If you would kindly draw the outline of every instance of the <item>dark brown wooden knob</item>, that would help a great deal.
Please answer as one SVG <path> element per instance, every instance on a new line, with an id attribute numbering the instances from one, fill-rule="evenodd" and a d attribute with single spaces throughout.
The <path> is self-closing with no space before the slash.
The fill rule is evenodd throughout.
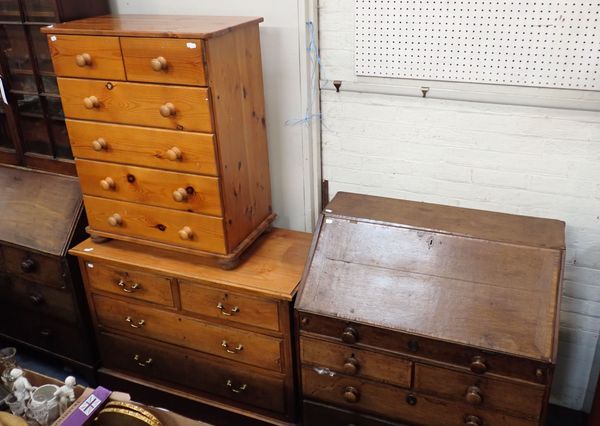
<path id="1" fill-rule="evenodd" d="M 480 388 L 477 386 L 470 386 L 467 390 L 465 397 L 466 402 L 467 402 L 472 405 L 480 405 L 483 401 L 483 395 Z"/>
<path id="2" fill-rule="evenodd" d="M 84 53 L 76 55 L 75 60 L 76 64 L 80 67 L 90 66 L 92 63 L 92 59 L 90 54 L 87 53 Z"/>
<path id="3" fill-rule="evenodd" d="M 346 358 L 343 365 L 343 372 L 349 375 L 354 375 L 358 372 L 360 365 L 359 361 L 353 356 Z"/>
<path id="4" fill-rule="evenodd" d="M 107 178 L 101 180 L 100 183 L 101 188 L 104 190 L 114 190 L 116 186 L 114 180 L 110 177 L 105 177 Z"/>
<path id="5" fill-rule="evenodd" d="M 162 57 L 163 56 L 159 56 L 157 57 L 152 59 L 151 62 L 151 66 L 153 70 L 158 72 L 167 69 L 168 65 L 166 58 Z"/>
<path id="6" fill-rule="evenodd" d="M 178 189 L 174 191 L 172 195 L 174 200 L 177 202 L 183 202 L 187 200 L 188 196 L 188 194 L 185 188 L 178 188 Z"/>
<path id="7" fill-rule="evenodd" d="M 351 403 L 355 403 L 358 402 L 360 397 L 360 393 L 358 389 L 354 387 L 350 386 L 349 386 L 344 389 L 344 391 L 343 396 L 346 401 Z"/>
<path id="8" fill-rule="evenodd" d="M 343 332 L 341 338 L 344 343 L 353 344 L 358 340 L 358 332 L 352 327 L 346 327 Z"/>
<path id="9" fill-rule="evenodd" d="M 34 271 L 36 266 L 36 262 L 32 259 L 31 258 L 27 258 L 22 261 L 20 266 L 22 271 L 26 273 L 29 273 Z"/>
<path id="10" fill-rule="evenodd" d="M 484 423 L 483 423 L 482 419 L 477 416 L 473 415 L 467 415 L 465 418 L 465 426 L 483 426 Z"/>
<path id="11" fill-rule="evenodd" d="M 120 226 L 122 223 L 122 216 L 117 213 L 115 213 L 109 217 L 108 220 L 109 225 L 114 226 L 112 227 Z"/>
<path id="12" fill-rule="evenodd" d="M 90 96 L 85 98 L 84 97 L 83 103 L 86 109 L 93 109 L 98 108 L 100 104 L 98 98 L 95 96 Z"/>
<path id="13" fill-rule="evenodd" d="M 166 154 L 168 159 L 172 161 L 176 161 L 181 159 L 182 157 L 182 151 L 177 147 L 172 147 L 171 149 L 167 150 Z"/>
<path id="14" fill-rule="evenodd" d="M 106 150 L 107 146 L 106 140 L 102 138 L 98 138 L 92 142 L 92 147 L 95 151 L 99 151 Z"/>
<path id="15" fill-rule="evenodd" d="M 191 240 L 193 237 L 193 232 L 191 228 L 187 226 L 184 226 L 178 233 L 180 238 L 183 240 Z"/>
<path id="16" fill-rule="evenodd" d="M 160 106 L 160 114 L 164 117 L 169 117 L 175 115 L 176 112 L 175 107 L 173 103 L 168 102 Z"/>
<path id="17" fill-rule="evenodd" d="M 487 366 L 485 360 L 482 356 L 474 356 L 471 361 L 470 368 L 471 371 L 477 374 L 482 374 L 486 372 L 487 370 Z"/>

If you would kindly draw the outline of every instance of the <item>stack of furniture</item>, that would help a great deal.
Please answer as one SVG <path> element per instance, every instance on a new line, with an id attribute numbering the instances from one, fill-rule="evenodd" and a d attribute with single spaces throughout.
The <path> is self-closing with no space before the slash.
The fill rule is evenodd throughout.
<path id="1" fill-rule="evenodd" d="M 315 244 L 296 304 L 299 338 L 304 425 L 387 425 L 401 423 L 435 425 L 463 424 L 469 426 L 499 425 L 528 426 L 544 424 L 557 350 L 558 318 L 565 247 L 564 222 L 344 193 L 338 193 L 326 209 L 314 237 Z"/>

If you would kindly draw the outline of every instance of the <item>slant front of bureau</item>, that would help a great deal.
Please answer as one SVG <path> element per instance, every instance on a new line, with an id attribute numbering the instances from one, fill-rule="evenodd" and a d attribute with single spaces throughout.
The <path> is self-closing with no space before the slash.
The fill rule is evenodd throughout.
<path id="1" fill-rule="evenodd" d="M 98 17 L 45 27 L 56 72 L 72 148 L 74 153 L 92 236 L 118 239 L 191 254 L 217 258 L 224 268 L 235 267 L 240 255 L 273 221 L 266 135 L 260 46 L 258 25 L 263 18 L 123 15 Z"/>
<path id="2" fill-rule="evenodd" d="M 564 254 L 564 222 L 345 193 L 338 193 L 325 210 L 314 237 L 315 242 L 296 303 L 305 425 L 390 424 L 493 426 L 531 426 L 544 424 L 557 348 L 558 313 Z"/>

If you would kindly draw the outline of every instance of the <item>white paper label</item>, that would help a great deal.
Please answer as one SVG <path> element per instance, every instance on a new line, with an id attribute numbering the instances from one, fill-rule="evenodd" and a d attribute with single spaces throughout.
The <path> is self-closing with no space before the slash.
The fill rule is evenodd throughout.
<path id="1" fill-rule="evenodd" d="M 50 35 L 50 40 L 53 42 L 57 40 L 57 37 L 53 35 L 51 37 Z"/>
<path id="2" fill-rule="evenodd" d="M 194 49 L 197 47 L 196 43 L 192 42 L 187 42 L 186 44 L 187 48 Z"/>

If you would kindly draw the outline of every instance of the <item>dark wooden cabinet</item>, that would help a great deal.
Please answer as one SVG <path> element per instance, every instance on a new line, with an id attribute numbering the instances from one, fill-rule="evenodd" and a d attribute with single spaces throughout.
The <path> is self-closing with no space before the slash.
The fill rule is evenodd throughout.
<path id="1" fill-rule="evenodd" d="M 9 164 L 26 166 L 66 174 L 75 175 L 75 167 L 65 124 L 59 92 L 46 37 L 40 30 L 41 27 L 68 20 L 108 13 L 108 5 L 106 0 L 0 0 L 0 71 L 6 102 L 0 100 L 0 162 Z"/>

